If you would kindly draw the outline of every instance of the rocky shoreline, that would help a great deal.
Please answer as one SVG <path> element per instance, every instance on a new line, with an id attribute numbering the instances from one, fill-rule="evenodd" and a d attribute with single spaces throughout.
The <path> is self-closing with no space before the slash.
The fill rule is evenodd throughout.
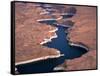
<path id="1" fill-rule="evenodd" d="M 58 58 L 62 56 L 64 56 L 64 54 L 60 54 L 60 51 L 55 51 L 59 54 L 55 55 L 53 55 L 41 57 L 29 60 L 25 61 L 22 61 L 14 64 L 17 65 L 15 66 L 25 64 L 38 61 L 45 60 L 51 58 Z M 52 36 L 48 39 L 45 38 L 44 41 L 43 41 L 39 44 L 42 45 L 46 43 L 51 42 L 53 38 L 57 38 L 56 32 L 55 34 L 56 30 L 57 32 L 58 28 L 53 29 L 55 30 L 51 30 L 48 32 L 53 33 L 55 33 L 54 35 Z"/>
<path id="2" fill-rule="evenodd" d="M 42 18 L 43 19 L 47 19 L 45 20 L 52 19 L 51 16 L 45 15 L 46 16 L 39 14 L 44 10 L 40 7 L 37 8 L 33 5 L 35 4 L 27 3 L 28 4 L 20 3 L 16 3 L 15 7 L 16 9 L 16 27 L 15 31 L 16 35 L 16 41 L 15 46 L 16 44 L 15 53 L 15 65 L 26 64 L 32 62 L 49 59 L 50 58 L 57 58 L 61 56 L 63 56 L 63 54 L 60 54 L 60 51 L 56 49 L 52 48 L 41 46 L 45 43 L 52 41 L 53 38 L 57 38 L 55 31 L 59 30 L 58 29 L 52 26 L 50 26 L 46 24 L 42 24 L 37 21 L 41 21 Z M 66 41 L 68 38 L 69 42 L 69 45 L 74 46 L 76 46 L 84 48 L 89 51 L 87 53 L 78 58 L 73 59 L 69 60 L 65 60 L 65 62 L 57 67 L 58 67 L 58 69 L 62 69 L 63 68 L 64 71 L 73 70 L 77 70 L 92 69 L 96 69 L 96 33 L 96 8 L 94 7 L 89 7 L 75 6 L 75 7 L 77 10 L 77 14 L 72 18 L 69 19 L 74 22 L 75 22 L 74 26 L 70 27 L 67 32 L 68 32 L 68 36 L 66 37 Z M 57 17 L 58 19 L 55 18 L 54 21 L 58 20 L 58 21 L 63 17 L 59 16 L 61 17 Z M 36 10 L 31 10 L 34 9 Z M 38 20 L 39 18 L 40 20 Z M 61 68 L 59 68 L 60 66 Z M 55 69 L 57 70 L 57 68 Z M 22 11 L 23 10 L 25 11 Z"/>
<path id="3" fill-rule="evenodd" d="M 75 43 L 69 41 L 69 45 L 72 46 L 80 47 L 86 49 L 88 52 L 89 48 L 83 44 Z"/>
<path id="4" fill-rule="evenodd" d="M 15 17 L 16 19 L 16 27 L 15 31 L 16 35 L 15 44 L 16 46 L 15 51 L 16 49 L 15 54 L 15 65 L 23 64 L 27 63 L 32 62 L 50 58 L 56 58 L 62 56 L 58 50 L 53 48 L 44 47 L 42 44 L 46 42 L 50 41 L 54 38 L 57 38 L 57 36 L 55 32 L 55 31 L 59 30 L 56 27 L 50 26 L 46 24 L 42 24 L 37 21 L 39 19 L 48 19 L 50 18 L 51 20 L 51 17 L 47 15 L 46 16 L 40 15 L 40 14 L 43 9 L 40 7 L 36 8 L 38 7 L 34 6 L 34 4 L 28 3 L 27 4 L 23 3 L 17 3 L 17 1 L 15 5 L 16 11 L 15 9 L 16 13 Z M 36 10 L 31 10 L 34 9 Z M 44 40 L 45 42 L 42 41 Z M 22 11 L 23 10 L 25 11 Z"/>
<path id="5" fill-rule="evenodd" d="M 51 40 L 58 37 L 56 34 L 55 32 L 59 29 L 57 28 L 53 29 L 55 30 L 48 31 L 51 33 L 55 33 L 54 35 L 47 39 L 46 37 L 40 44 L 41 45 L 45 44 L 46 43 L 53 41 Z"/>
<path id="6" fill-rule="evenodd" d="M 59 54 L 57 55 L 46 56 L 42 57 L 29 60 L 16 63 L 15 64 L 16 66 L 19 65 L 25 64 L 38 61 L 49 59 L 56 58 L 60 58 L 58 57 L 64 56 L 64 54 L 60 54 L 60 51 L 55 51 Z"/>
<path id="7" fill-rule="evenodd" d="M 63 64 L 59 65 L 58 66 L 54 68 L 54 70 L 58 70 L 56 69 L 65 71 L 74 70 L 72 71 L 77 70 L 84 70 L 97 69 L 97 58 L 96 60 L 97 56 L 96 58 L 97 54 L 96 56 L 97 51 L 96 53 L 97 50 L 96 45 L 97 47 L 96 42 L 96 8 L 94 7 L 80 7 L 76 6 L 77 10 L 77 15 L 76 15 L 70 20 L 74 20 L 72 21 L 76 22 L 74 26 L 68 29 L 67 34 L 68 32 L 68 37 L 65 38 L 68 40 L 69 40 L 69 45 L 74 46 L 78 46 L 84 48 L 88 51 L 87 53 L 82 55 L 81 57 L 72 59 L 66 60 L 65 61 Z M 81 11 L 84 10 L 84 12 Z M 62 68 L 64 69 L 61 69 Z"/>

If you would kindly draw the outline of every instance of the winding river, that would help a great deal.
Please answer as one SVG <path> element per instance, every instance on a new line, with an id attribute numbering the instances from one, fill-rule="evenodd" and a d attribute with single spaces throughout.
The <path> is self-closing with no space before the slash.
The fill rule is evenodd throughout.
<path id="1" fill-rule="evenodd" d="M 24 74 L 27 73 L 25 74 L 32 73 L 44 73 L 51 72 L 55 72 L 53 69 L 58 65 L 63 63 L 65 61 L 63 60 L 72 59 L 82 56 L 85 52 L 86 54 L 87 50 L 83 48 L 74 46 L 70 46 L 69 44 L 69 40 L 68 42 L 67 37 L 68 33 L 65 33 L 65 30 L 69 28 L 66 27 L 66 28 L 62 26 L 55 26 L 59 29 L 56 31 L 56 33 L 58 37 L 53 39 L 52 40 L 52 41 L 45 44 L 43 45 L 50 48 L 54 48 L 59 50 L 63 55 L 64 53 L 64 56 L 57 58 L 44 60 L 31 63 L 20 65 L 16 66 L 17 69 L 20 74 Z"/>
<path id="2" fill-rule="evenodd" d="M 54 72 L 53 68 L 54 70 L 54 66 L 55 67 L 58 65 L 63 63 L 65 59 L 71 59 L 79 57 L 85 53 L 87 52 L 86 49 L 79 47 L 74 46 L 70 46 L 68 43 L 68 40 L 66 39 L 67 35 L 67 33 L 65 33 L 65 29 L 67 28 L 60 26 L 56 27 L 59 29 L 56 31 L 56 33 L 58 37 L 53 39 L 52 38 L 52 42 L 49 42 L 43 45 L 50 48 L 54 48 L 57 49 L 63 54 L 65 55 L 59 58 L 44 60 L 40 61 L 26 64 L 20 65 L 17 66 L 18 72 L 22 74 L 33 73 L 43 73 L 50 72 Z"/>

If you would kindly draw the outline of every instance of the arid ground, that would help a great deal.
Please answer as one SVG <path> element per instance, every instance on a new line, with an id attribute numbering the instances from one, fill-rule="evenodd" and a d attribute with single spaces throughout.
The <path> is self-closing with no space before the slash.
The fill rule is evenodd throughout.
<path id="1" fill-rule="evenodd" d="M 60 55 L 60 51 L 56 49 L 52 48 L 50 48 L 40 45 L 40 44 L 44 39 L 45 38 L 49 38 L 54 35 L 55 35 L 55 32 L 48 32 L 55 29 L 56 27 L 45 24 L 42 24 L 36 21 L 39 19 L 51 18 L 51 16 L 47 15 L 40 15 L 40 14 L 43 10 L 43 8 L 35 6 L 37 4 L 31 3 L 17 3 L 16 1 L 15 6 L 15 21 L 16 26 L 15 33 L 15 63 L 17 63 L 21 62 L 38 58 L 48 56 L 55 56 Z M 87 53 L 78 58 L 75 58 L 71 60 L 65 60 L 65 62 L 57 67 L 64 67 L 64 69 L 65 71 L 70 70 L 75 70 L 92 69 L 96 69 L 96 57 L 97 53 L 96 44 L 96 25 L 96 7 L 80 6 L 72 6 L 74 7 L 76 8 L 77 12 L 72 18 L 69 18 L 70 21 L 71 19 L 74 23 L 74 26 L 70 28 L 68 36 L 69 38 L 69 42 L 71 42 L 77 44 L 83 44 L 89 48 L 87 49 L 89 49 Z M 56 14 L 61 12 L 62 9 L 59 8 L 57 11 L 57 5 L 55 8 L 56 10 Z M 71 7 L 71 6 L 67 5 L 62 5 L 66 8 Z M 56 15 L 55 18 L 59 17 L 59 15 Z M 67 37 L 66 38 L 67 40 Z"/>

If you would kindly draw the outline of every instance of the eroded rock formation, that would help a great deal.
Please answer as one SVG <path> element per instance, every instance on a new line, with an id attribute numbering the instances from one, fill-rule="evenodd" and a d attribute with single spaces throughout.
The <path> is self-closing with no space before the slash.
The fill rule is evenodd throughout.
<path id="1" fill-rule="evenodd" d="M 81 43 L 86 46 L 88 47 L 88 52 L 80 57 L 79 58 L 75 58 L 70 60 L 65 60 L 65 62 L 61 65 L 57 66 L 59 67 L 63 67 L 66 69 L 64 69 L 65 71 L 70 70 L 78 70 L 91 69 L 95 69 L 97 68 L 96 59 L 97 61 L 96 56 L 97 53 L 95 52 L 97 51 L 96 46 L 97 46 L 96 43 L 96 24 L 97 26 L 96 21 L 96 7 L 79 6 L 75 6 L 75 7 L 77 10 L 77 14 L 72 18 L 70 19 L 75 22 L 74 26 L 69 29 L 68 32 L 69 33 L 68 36 L 69 42 L 76 43 L 76 44 Z"/>
<path id="2" fill-rule="evenodd" d="M 40 14 L 44 9 L 40 7 L 37 8 L 38 5 L 35 6 L 35 4 L 27 3 L 16 3 L 16 12 L 15 16 L 16 20 L 16 27 L 15 31 L 16 35 L 15 39 L 16 41 L 16 48 L 15 57 L 16 63 L 17 63 L 33 59 L 41 58 L 41 57 L 43 58 L 47 56 L 60 56 L 60 52 L 56 49 L 52 48 L 48 48 L 41 45 L 40 44 L 46 37 L 47 39 L 56 34 L 54 33 L 56 32 L 48 32 L 57 28 L 48 25 L 46 24 L 42 24 L 36 21 L 39 19 L 47 19 L 52 17 L 48 15 L 44 15 L 46 16 Z M 73 59 L 69 60 L 66 59 L 64 63 L 63 64 L 58 66 L 59 67 L 63 67 L 64 72 L 65 71 L 70 70 L 75 70 L 92 69 L 96 69 L 96 45 L 97 47 L 96 42 L 96 7 L 74 6 L 76 8 L 77 12 L 74 16 L 68 19 L 70 22 L 70 20 L 75 23 L 74 24 L 70 29 L 65 32 L 67 32 L 69 33 L 67 37 L 65 38 L 69 40 L 69 42 L 76 43 L 80 43 L 88 47 L 88 52 L 80 57 L 78 58 Z M 58 13 L 62 13 L 63 12 L 59 10 L 64 10 L 61 8 L 59 8 L 53 15 L 54 18 L 58 18 L 62 16 Z M 59 23 L 66 23 L 66 18 L 65 21 L 61 21 L 61 19 L 60 18 Z M 72 6 L 66 6 L 64 9 L 71 7 Z M 57 7 L 53 8 L 56 9 Z"/>
<path id="3" fill-rule="evenodd" d="M 53 56 L 57 57 L 58 56 L 59 58 L 60 53 L 57 49 L 49 48 L 45 47 L 39 44 L 43 41 L 44 38 L 49 38 L 54 35 L 55 35 L 55 32 L 48 32 L 55 29 L 56 29 L 56 28 L 52 26 L 52 27 L 48 25 L 39 23 L 36 21 L 37 19 L 46 18 L 50 18 L 52 17 L 45 15 L 47 16 L 40 15 L 40 12 L 44 10 L 43 9 L 39 7 L 37 9 L 35 5 L 36 4 L 30 3 L 20 3 L 22 2 L 18 3 L 16 1 L 15 8 L 15 12 L 16 10 L 15 17 L 16 24 L 15 35 L 16 33 L 15 40 L 15 47 L 16 45 L 15 50 L 16 50 L 15 53 L 15 60 L 16 64 L 20 63 L 21 62 L 25 62 L 25 61 L 34 59 L 38 58 L 42 58 L 42 57 L 44 58 L 46 56 Z"/>

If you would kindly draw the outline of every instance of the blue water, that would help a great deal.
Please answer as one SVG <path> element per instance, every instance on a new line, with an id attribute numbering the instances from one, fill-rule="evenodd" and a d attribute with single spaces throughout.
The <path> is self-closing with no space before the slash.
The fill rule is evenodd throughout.
<path id="1" fill-rule="evenodd" d="M 66 59 L 72 59 L 78 57 L 79 57 L 86 52 L 86 50 L 80 47 L 70 46 L 68 43 L 67 37 L 67 33 L 65 33 L 66 28 L 60 26 L 59 25 L 58 30 L 56 33 L 58 37 L 59 38 L 52 39 L 52 42 L 50 42 L 44 45 L 51 48 L 55 48 L 59 50 L 60 50 L 60 52 L 64 54 Z"/>
<path id="2" fill-rule="evenodd" d="M 71 46 L 68 44 L 67 35 L 67 33 L 65 33 L 65 30 L 69 29 L 61 26 L 57 26 L 53 24 L 53 23 L 57 22 L 56 23 L 58 22 L 54 20 L 52 21 L 43 21 L 39 23 L 45 23 L 51 25 L 52 25 L 58 28 L 58 32 L 57 30 L 56 33 L 58 37 L 53 39 L 52 38 L 52 42 L 49 42 L 43 45 L 44 46 L 49 48 L 53 48 L 57 49 L 62 53 L 60 54 L 64 54 L 64 56 L 58 58 L 43 60 L 37 62 L 27 63 L 29 64 L 19 65 L 15 67 L 17 68 L 19 73 L 21 74 L 25 74 L 38 73 L 43 73 L 52 72 L 56 72 L 52 69 L 55 69 L 53 68 L 60 64 L 64 63 L 64 61 L 68 59 L 72 59 L 82 56 L 85 52 L 86 54 L 87 50 L 83 48 L 79 47 Z M 70 15 L 65 15 L 62 17 L 66 18 L 70 17 Z M 76 10 L 75 7 L 74 9 Z M 45 7 L 44 9 L 46 9 Z M 52 17 L 52 14 L 51 15 Z"/>
<path id="3" fill-rule="evenodd" d="M 50 48 L 54 48 L 57 49 L 63 54 L 65 55 L 59 58 L 44 60 L 40 61 L 27 64 L 21 65 L 16 66 L 18 70 L 19 73 L 22 74 L 37 73 L 41 73 L 54 72 L 53 69 L 55 67 L 58 65 L 63 63 L 65 59 L 71 59 L 79 57 L 85 53 L 88 52 L 83 48 L 79 47 L 71 46 L 68 44 L 68 40 L 66 39 L 67 35 L 67 33 L 65 33 L 65 29 L 69 29 L 67 28 L 65 28 L 60 26 L 56 28 L 58 28 L 58 32 L 57 30 L 56 33 L 58 36 L 58 37 L 51 40 L 53 41 L 45 44 L 43 45 Z"/>

